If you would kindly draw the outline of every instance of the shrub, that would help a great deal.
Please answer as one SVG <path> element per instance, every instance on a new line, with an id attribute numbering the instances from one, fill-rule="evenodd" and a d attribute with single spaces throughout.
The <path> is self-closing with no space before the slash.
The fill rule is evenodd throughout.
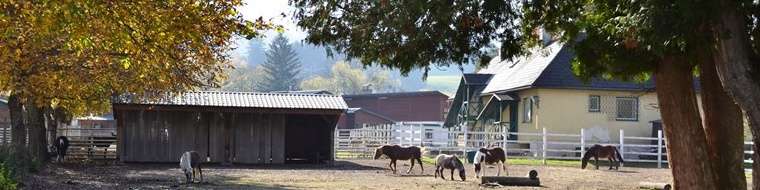
<path id="1" fill-rule="evenodd" d="M 9 150 L 7 146 L 2 146 L 0 149 L 0 155 L 5 155 L 4 158 L 0 159 L 0 190 L 8 190 L 17 189 L 18 181 L 17 177 L 13 174 L 15 174 L 14 169 L 13 162 L 10 158 L 9 154 Z"/>
<path id="2" fill-rule="evenodd" d="M 11 168 L 6 166 L 7 162 L 3 162 L 0 166 L 0 189 L 5 190 L 10 190 L 17 189 L 17 180 L 15 177 Z"/>

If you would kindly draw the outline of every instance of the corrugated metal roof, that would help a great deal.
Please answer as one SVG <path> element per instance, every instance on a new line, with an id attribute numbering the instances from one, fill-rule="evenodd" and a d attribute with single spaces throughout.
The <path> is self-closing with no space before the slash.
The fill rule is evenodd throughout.
<path id="1" fill-rule="evenodd" d="M 439 91 L 417 91 L 415 92 L 401 92 L 385 93 L 363 94 L 344 95 L 341 97 L 348 99 L 360 99 L 369 98 L 390 97 L 407 97 L 428 96 L 444 96 L 448 98 L 448 96 L 444 94 Z"/>
<path id="2" fill-rule="evenodd" d="M 134 96 L 124 95 L 112 98 L 112 103 L 117 104 L 166 105 L 199 106 L 224 107 L 239 107 L 262 108 L 310 109 L 347 109 L 348 107 L 344 100 L 339 96 L 332 95 L 318 94 L 282 93 L 263 93 L 241 92 L 218 92 L 205 91 L 201 92 L 188 92 L 175 95 L 168 95 L 160 100 L 154 101 L 134 102 Z"/>

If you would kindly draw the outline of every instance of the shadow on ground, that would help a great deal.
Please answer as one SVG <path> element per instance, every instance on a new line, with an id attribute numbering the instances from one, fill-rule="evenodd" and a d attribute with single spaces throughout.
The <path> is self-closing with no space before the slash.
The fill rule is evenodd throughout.
<path id="1" fill-rule="evenodd" d="M 145 164 L 137 163 L 119 164 L 115 162 L 85 162 L 51 163 L 40 173 L 31 174 L 21 185 L 21 189 L 295 189 L 296 187 L 282 185 L 252 184 L 237 184 L 232 182 L 243 181 L 243 177 L 232 175 L 208 175 L 216 170 L 339 170 L 387 170 L 383 168 L 363 165 L 348 161 L 335 161 L 331 164 L 277 164 L 273 165 L 241 164 L 230 165 L 212 164 L 207 164 L 203 166 L 205 182 L 187 184 L 176 163 L 154 164 Z"/>

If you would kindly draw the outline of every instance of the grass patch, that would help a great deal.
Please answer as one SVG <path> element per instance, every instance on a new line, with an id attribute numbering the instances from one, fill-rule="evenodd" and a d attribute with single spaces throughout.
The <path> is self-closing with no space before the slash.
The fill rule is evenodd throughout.
<path id="1" fill-rule="evenodd" d="M 422 88 L 424 89 L 436 89 L 450 96 L 454 94 L 456 91 L 459 85 L 459 83 L 461 79 L 461 75 L 457 75 L 455 76 L 428 76 L 427 80 L 426 81 L 426 86 Z"/>
<path id="2" fill-rule="evenodd" d="M 543 165 L 543 161 L 540 159 L 535 159 L 519 158 L 517 159 L 509 159 L 507 160 L 508 164 L 519 165 Z M 557 166 L 580 166 L 582 162 L 575 160 L 553 160 L 551 159 L 546 161 L 546 165 Z"/>

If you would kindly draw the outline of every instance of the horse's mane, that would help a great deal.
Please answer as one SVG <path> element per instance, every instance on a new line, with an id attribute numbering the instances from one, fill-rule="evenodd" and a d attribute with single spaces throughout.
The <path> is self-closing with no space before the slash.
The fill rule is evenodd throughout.
<path id="1" fill-rule="evenodd" d="M 464 165 L 460 159 L 455 155 L 453 155 L 453 161 L 458 170 L 459 170 L 463 171 L 464 169 Z"/>

